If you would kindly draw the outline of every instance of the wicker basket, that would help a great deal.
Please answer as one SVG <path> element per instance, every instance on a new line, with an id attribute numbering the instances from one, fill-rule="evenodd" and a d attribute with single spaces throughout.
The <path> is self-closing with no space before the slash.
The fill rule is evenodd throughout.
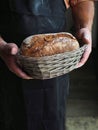
<path id="1" fill-rule="evenodd" d="M 80 60 L 87 46 L 88 45 L 84 45 L 78 49 L 74 51 L 68 52 L 63 53 L 50 56 L 38 57 L 37 58 L 33 57 L 28 57 L 24 56 L 19 53 L 18 53 L 16 57 L 17 57 L 17 61 L 18 63 L 24 71 L 32 77 L 32 78 L 37 79 L 48 79 L 63 75 L 64 74 L 68 73 L 73 70 L 77 68 L 76 67 Z"/>

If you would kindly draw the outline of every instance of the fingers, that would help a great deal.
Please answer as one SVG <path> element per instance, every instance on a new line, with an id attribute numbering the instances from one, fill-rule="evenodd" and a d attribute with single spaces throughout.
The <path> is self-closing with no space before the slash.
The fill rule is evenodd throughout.
<path id="1" fill-rule="evenodd" d="M 18 51 L 18 47 L 14 45 L 13 47 L 12 45 L 11 51 L 11 55 L 16 55 Z"/>
<path id="2" fill-rule="evenodd" d="M 78 65 L 77 65 L 77 68 L 78 68 L 82 66 L 86 63 L 86 61 L 87 61 L 90 55 L 92 49 L 92 36 L 91 36 L 91 31 L 88 28 L 83 28 L 78 31 L 76 35 L 78 40 L 80 40 L 80 42 L 82 42 L 82 44 L 87 44 L 87 47 Z M 81 44 L 81 43 L 80 44 Z"/>
<path id="3" fill-rule="evenodd" d="M 15 60 L 13 63 L 13 59 L 11 60 L 10 61 L 11 64 L 8 64 L 8 66 L 9 70 L 15 74 L 19 77 L 23 79 L 33 79 L 31 77 L 26 74 L 26 73 L 21 70 L 21 68 L 19 68 L 15 62 Z"/>
<path id="4" fill-rule="evenodd" d="M 10 71 L 17 75 L 19 77 L 23 79 L 31 79 L 31 77 L 26 74 L 26 73 L 21 70 L 21 68 L 18 68 L 20 67 L 16 64 L 16 60 L 15 55 L 17 54 L 18 50 L 18 46 L 14 43 L 9 43 L 2 46 L 2 53 L 1 57 L 4 61 Z"/>
<path id="5" fill-rule="evenodd" d="M 6 64 L 10 71 L 17 75 L 19 77 L 23 79 L 31 79 L 31 77 L 26 74 L 26 73 L 22 71 L 16 63 L 16 60 L 15 55 L 17 54 L 18 50 L 18 46 L 15 44 L 13 43 L 9 43 L 7 44 L 3 47 L 3 51 L 2 58 Z"/>
<path id="6" fill-rule="evenodd" d="M 91 47 L 88 46 L 83 55 L 80 61 L 77 66 L 77 68 L 81 67 L 85 64 L 88 59 L 91 52 Z"/>
<path id="7" fill-rule="evenodd" d="M 31 79 L 33 79 L 29 76 L 19 68 L 16 69 L 16 66 L 14 69 L 14 67 L 9 70 L 11 71 L 17 75 L 19 77 L 23 79 L 29 79 L 27 80 Z"/>
<path id="8" fill-rule="evenodd" d="M 12 43 L 9 43 L 4 46 L 5 53 L 9 54 L 10 55 L 16 55 L 16 54 L 18 51 L 18 46 L 16 44 Z"/>

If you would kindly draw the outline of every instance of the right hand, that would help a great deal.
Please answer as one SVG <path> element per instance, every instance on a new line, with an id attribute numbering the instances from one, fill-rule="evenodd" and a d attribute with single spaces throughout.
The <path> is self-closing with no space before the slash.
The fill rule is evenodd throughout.
<path id="1" fill-rule="evenodd" d="M 31 77 L 26 74 L 26 73 L 22 71 L 20 67 L 17 65 L 15 55 L 17 54 L 18 50 L 18 46 L 14 43 L 7 43 L 9 44 L 5 44 L 1 46 L 0 47 L 0 55 L 3 60 L 7 66 L 9 70 L 15 74 L 19 77 L 23 79 L 31 79 Z"/>

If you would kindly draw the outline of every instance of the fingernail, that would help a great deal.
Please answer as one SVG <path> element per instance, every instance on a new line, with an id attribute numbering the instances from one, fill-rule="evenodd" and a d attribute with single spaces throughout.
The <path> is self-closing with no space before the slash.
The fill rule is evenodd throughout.
<path id="1" fill-rule="evenodd" d="M 16 48 L 12 48 L 11 53 L 13 55 L 15 55 L 17 53 L 17 49 Z"/>

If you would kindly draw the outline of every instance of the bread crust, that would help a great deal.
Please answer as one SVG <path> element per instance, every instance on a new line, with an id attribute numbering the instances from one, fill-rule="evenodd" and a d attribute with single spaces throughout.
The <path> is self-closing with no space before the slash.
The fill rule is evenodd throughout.
<path id="1" fill-rule="evenodd" d="M 79 48 L 79 44 L 77 40 L 72 34 L 64 32 L 60 33 L 56 33 L 44 34 L 34 35 L 30 36 L 24 40 L 23 41 L 21 45 L 20 51 L 22 55 L 30 57 L 35 57 L 50 56 L 56 54 L 67 52 L 75 50 Z"/>

